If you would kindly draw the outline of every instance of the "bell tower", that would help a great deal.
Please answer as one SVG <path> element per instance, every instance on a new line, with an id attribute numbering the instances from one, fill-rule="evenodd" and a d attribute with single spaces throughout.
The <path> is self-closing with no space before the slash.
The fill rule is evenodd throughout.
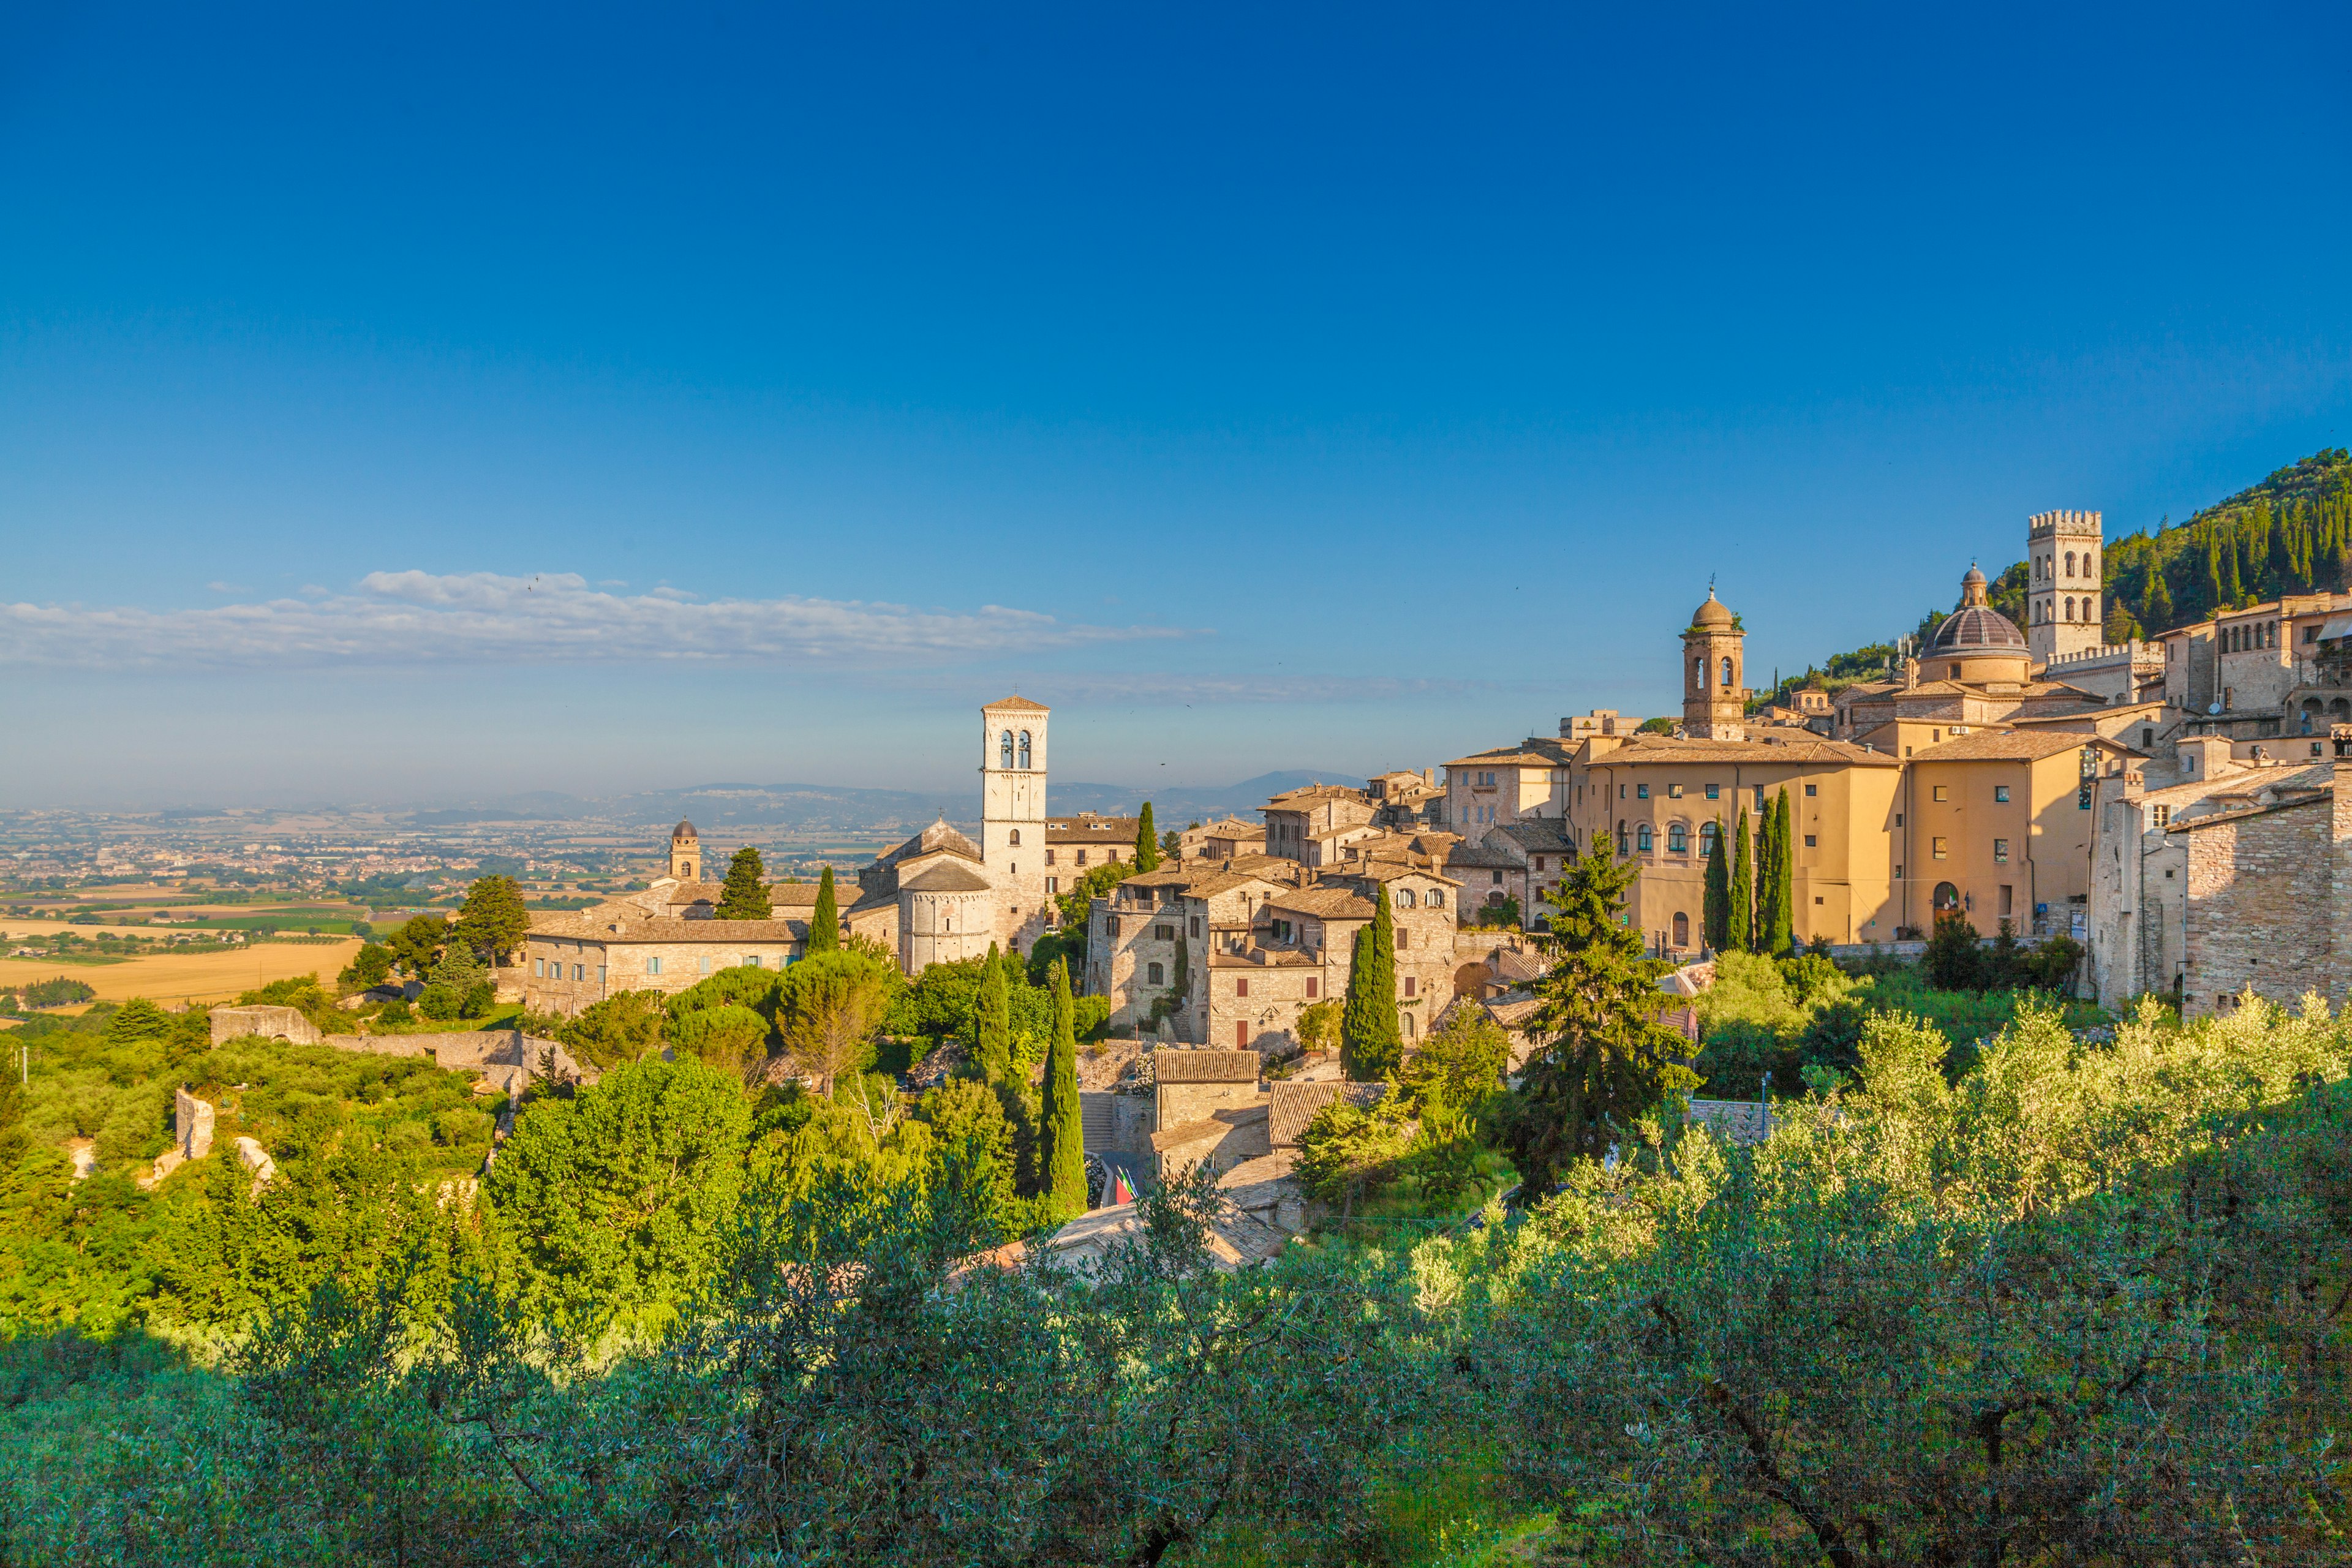
<path id="1" fill-rule="evenodd" d="M 1690 738 L 1738 741 L 1746 739 L 1745 705 L 1749 694 L 1744 685 L 1744 632 L 1733 613 L 1717 600 L 1711 584 L 1706 600 L 1698 607 L 1684 635 L 1684 733 Z"/>
<path id="2" fill-rule="evenodd" d="M 2032 517 L 2029 528 L 2029 585 L 2027 637 L 2032 664 L 2042 666 L 2104 647 L 2103 512 L 2057 510 Z"/>
<path id="3" fill-rule="evenodd" d="M 989 878 L 1000 896 L 992 914 L 995 940 L 1007 949 L 1024 945 L 1045 929 L 1048 903 L 1045 835 L 1048 707 L 1015 694 L 982 708 L 982 854 Z"/>
<path id="4" fill-rule="evenodd" d="M 668 876 L 680 883 L 698 882 L 700 865 L 698 832 L 689 820 L 681 820 L 673 832 L 670 841 Z"/>

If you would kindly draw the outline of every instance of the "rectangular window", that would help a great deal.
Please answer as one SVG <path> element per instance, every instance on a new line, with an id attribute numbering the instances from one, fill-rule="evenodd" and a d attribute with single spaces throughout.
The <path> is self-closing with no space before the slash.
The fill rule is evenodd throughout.
<path id="1" fill-rule="evenodd" d="M 1055 857 L 1056 851 L 1050 847 L 1045 850 L 1045 864 L 1050 868 L 1056 864 Z"/>
<path id="2" fill-rule="evenodd" d="M 1249 1027 L 1247 1021 L 1239 1021 L 1235 1026 L 1235 1049 L 1245 1050 L 1250 1048 Z"/>
<path id="3" fill-rule="evenodd" d="M 1055 878 L 1047 878 L 1045 881 L 1045 892 L 1050 897 L 1057 896 L 1058 889 L 1058 879 Z"/>
<path id="4" fill-rule="evenodd" d="M 1767 800 L 1766 787 L 1759 785 L 1753 788 L 1755 810 L 1760 813 L 1766 809 Z"/>
<path id="5" fill-rule="evenodd" d="M 1307 977 L 1305 983 L 1306 988 L 1305 995 L 1310 1001 L 1318 998 L 1318 980 L 1314 977 Z"/>
<path id="6" fill-rule="evenodd" d="M 1807 834 L 1804 837 L 1804 846 L 1810 848 L 1817 847 L 1817 836 Z"/>
<path id="7" fill-rule="evenodd" d="M 1249 994 L 1249 980 L 1245 977 L 1237 977 L 1235 994 L 1237 998 L 1246 998 Z"/>
<path id="8" fill-rule="evenodd" d="M 533 970 L 534 977 L 545 977 L 545 960 L 533 960 Z"/>
<path id="9" fill-rule="evenodd" d="M 649 975 L 658 976 L 661 973 L 661 959 L 656 956 L 648 958 L 646 962 L 646 973 Z"/>
<path id="10" fill-rule="evenodd" d="M 1894 867 L 1893 876 L 1899 880 L 1904 877 L 1904 868 L 1898 864 Z"/>
<path id="11" fill-rule="evenodd" d="M 1190 919 L 1190 936 L 1193 939 L 1199 939 L 1202 934 L 1202 925 L 1201 919 L 1196 916 Z"/>
<path id="12" fill-rule="evenodd" d="M 1076 864 L 1081 867 L 1087 865 L 1087 850 L 1082 847 L 1077 852 Z"/>
<path id="13" fill-rule="evenodd" d="M 1818 792 L 1816 784 L 1808 783 L 1804 787 L 1804 795 L 1809 797 L 1816 796 Z"/>
<path id="14" fill-rule="evenodd" d="M 1403 995 L 1409 998 L 1413 997 L 1416 994 L 1416 977 L 1409 974 L 1403 977 Z"/>
<path id="15" fill-rule="evenodd" d="M 1706 798 L 1712 800 L 1719 798 L 1720 784 L 1710 784 L 1706 786 Z"/>
<path id="16" fill-rule="evenodd" d="M 1636 784 L 1635 793 L 1635 799 L 1649 799 L 1649 785 L 1645 783 Z"/>
<path id="17" fill-rule="evenodd" d="M 584 980 L 585 971 L 585 966 L 582 964 L 573 964 L 572 969 L 572 979 L 576 982 Z"/>
<path id="18" fill-rule="evenodd" d="M 1678 783 L 1669 784 L 1668 790 L 1669 798 L 1682 798 L 1685 793 L 1684 785 Z"/>
<path id="19" fill-rule="evenodd" d="M 1998 915 L 2002 918 L 2011 917 L 2013 913 L 2013 889 L 2011 885 L 2004 884 L 1998 887 Z"/>
<path id="20" fill-rule="evenodd" d="M 2009 839 L 1997 837 L 1993 841 L 1993 858 L 1996 863 L 2006 863 L 2009 858 Z"/>
<path id="21" fill-rule="evenodd" d="M 1156 940 L 1164 941 L 1172 941 L 1174 936 L 1174 928 L 1171 925 L 1162 924 L 1154 927 L 1154 936 Z"/>
<path id="22" fill-rule="evenodd" d="M 744 966 L 755 969 L 761 968 L 761 957 L 757 954 L 745 955 L 743 962 Z"/>
<path id="23" fill-rule="evenodd" d="M 607 967 L 601 963 L 597 968 L 598 984 L 602 984 L 606 981 L 607 973 Z"/>
<path id="24" fill-rule="evenodd" d="M 1493 883 L 1499 886 L 1504 880 L 1503 870 L 1496 869 L 1491 874 Z"/>
<path id="25" fill-rule="evenodd" d="M 1948 788 L 1945 785 L 1938 784 L 1932 787 L 1932 801 L 1938 803 L 1948 801 Z"/>
<path id="26" fill-rule="evenodd" d="M 1539 855 L 1533 858 L 1533 869 L 1539 874 L 1545 870 L 1545 858 Z"/>
<path id="27" fill-rule="evenodd" d="M 1939 860 L 1948 858 L 1948 840 L 1940 836 L 1931 839 L 1931 858 Z"/>
<path id="28" fill-rule="evenodd" d="M 1620 787 L 1620 795 L 1621 801 L 1626 797 L 1626 786 L 1621 783 Z"/>
<path id="29" fill-rule="evenodd" d="M 2158 805 L 2153 807 L 2153 825 L 2159 827 L 2168 826 L 2169 817 L 2169 806 L 2165 805 Z"/>
<path id="30" fill-rule="evenodd" d="M 2010 786 L 2003 784 L 1994 786 L 1993 798 L 1997 804 L 2008 804 L 2011 798 Z"/>
<path id="31" fill-rule="evenodd" d="M 1904 820 L 1903 814 L 1897 812 L 1895 816 L 1894 824 L 1898 828 L 1904 826 Z"/>

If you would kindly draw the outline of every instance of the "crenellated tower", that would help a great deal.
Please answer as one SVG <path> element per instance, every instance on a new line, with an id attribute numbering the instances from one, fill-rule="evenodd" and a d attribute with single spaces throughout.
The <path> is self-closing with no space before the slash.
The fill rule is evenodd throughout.
<path id="1" fill-rule="evenodd" d="M 2103 619 L 2105 610 L 2102 584 L 2104 556 L 2103 515 L 2100 511 L 2054 510 L 2032 516 L 2029 529 L 2029 600 L 2027 634 L 2031 660 L 2038 666 L 2104 647 Z"/>

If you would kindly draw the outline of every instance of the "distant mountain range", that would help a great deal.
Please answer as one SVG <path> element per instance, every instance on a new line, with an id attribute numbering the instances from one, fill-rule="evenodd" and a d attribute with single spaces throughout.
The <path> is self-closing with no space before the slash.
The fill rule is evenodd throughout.
<path id="1" fill-rule="evenodd" d="M 846 831 L 919 827 L 942 816 L 951 821 L 976 822 L 977 796 L 971 791 L 951 795 L 793 784 L 714 784 L 594 800 L 546 790 L 408 815 L 416 826 L 599 819 L 666 827 L 685 817 L 710 834 L 756 826 Z M 1150 798 L 1158 822 L 1170 828 L 1234 815 L 1249 819 L 1270 795 L 1317 782 L 1359 787 L 1364 780 L 1342 773 L 1295 770 L 1271 772 L 1226 786 L 1170 786 L 1149 790 L 1139 786 L 1085 783 L 1050 784 L 1047 802 L 1054 812 L 1132 815 Z"/>

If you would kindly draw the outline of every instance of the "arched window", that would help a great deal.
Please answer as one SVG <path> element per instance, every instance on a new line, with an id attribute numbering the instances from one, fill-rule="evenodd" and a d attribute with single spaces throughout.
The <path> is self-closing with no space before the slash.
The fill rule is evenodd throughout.
<path id="1" fill-rule="evenodd" d="M 1000 741 L 1000 769 L 1010 770 L 1013 767 L 1013 742 L 1011 731 L 1007 730 L 1002 733 Z"/>
<path id="2" fill-rule="evenodd" d="M 1719 845 L 1720 828 L 1718 823 L 1709 822 L 1701 825 L 1699 835 L 1700 855 L 1702 858 L 1710 858 L 1716 854 Z"/>
<path id="3" fill-rule="evenodd" d="M 1622 857 L 1628 853 L 1627 826 L 1625 820 L 1620 818 L 1616 831 L 1617 847 L 1616 853 Z"/>
<path id="4" fill-rule="evenodd" d="M 1399 889 L 1393 901 L 1398 907 L 1408 908 L 1413 907 L 1415 900 L 1412 891 L 1409 889 Z"/>
<path id="5" fill-rule="evenodd" d="M 1653 829 L 1649 824 L 1644 823 L 1637 826 L 1635 846 L 1638 851 L 1645 853 L 1653 851 L 1654 845 Z"/>
<path id="6" fill-rule="evenodd" d="M 2074 552 L 2070 552 L 2065 553 L 2065 575 L 2070 578 L 2075 576 L 2075 556 Z"/>
<path id="7" fill-rule="evenodd" d="M 1939 912 L 1956 910 L 1959 907 L 1959 894 L 1955 885 L 1948 881 L 1937 883 L 1932 896 L 1933 908 Z"/>
<path id="8" fill-rule="evenodd" d="M 1156 962 L 1147 964 L 1147 984 L 1157 986 L 1164 984 L 1164 971 L 1161 963 Z"/>
<path id="9" fill-rule="evenodd" d="M 1441 890 L 1433 889 L 1424 893 L 1423 907 L 1433 908 L 1443 907 L 1443 895 Z"/>
<path id="10" fill-rule="evenodd" d="M 2083 574 L 2086 577 L 2095 577 L 2095 555 L 2086 552 L 2083 559 Z"/>
<path id="11" fill-rule="evenodd" d="M 1667 851 L 1672 854 L 1686 854 L 1688 850 L 1688 837 L 1686 826 L 1678 822 L 1669 826 L 1667 836 Z"/>
<path id="12" fill-rule="evenodd" d="M 1401 1012 L 1402 1033 L 1407 1039 L 1415 1037 L 1417 1025 L 1414 1015 L 1409 1011 Z"/>
<path id="13" fill-rule="evenodd" d="M 1704 689 L 1706 684 L 1706 660 L 1702 658 L 1695 660 L 1693 675 L 1694 682 L 1698 689 Z"/>
<path id="14" fill-rule="evenodd" d="M 1685 912 L 1677 911 L 1672 918 L 1672 943 L 1677 949 L 1688 947 L 1689 942 L 1689 917 Z"/>
<path id="15" fill-rule="evenodd" d="M 2071 622 L 2075 619 L 2074 611 L 2074 601 L 2071 596 L 2063 601 L 2063 615 L 2066 621 Z"/>
<path id="16" fill-rule="evenodd" d="M 1021 845 L 1021 835 L 1019 829 L 1015 828 L 1011 830 L 1009 837 L 1009 847 L 1017 847 Z"/>
<path id="17" fill-rule="evenodd" d="M 1032 739 L 1029 731 L 1024 731 L 1020 732 L 1018 749 L 1018 767 L 1023 770 L 1029 770 L 1032 765 Z"/>

